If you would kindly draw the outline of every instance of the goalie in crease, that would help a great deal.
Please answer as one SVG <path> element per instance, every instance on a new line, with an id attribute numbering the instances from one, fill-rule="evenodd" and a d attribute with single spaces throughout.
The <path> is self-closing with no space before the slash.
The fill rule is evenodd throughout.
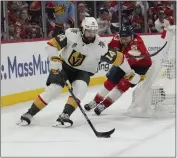
<path id="1" fill-rule="evenodd" d="M 94 112 L 98 115 L 100 115 L 105 109 L 109 107 L 125 93 L 129 88 L 133 87 L 139 83 L 140 81 L 144 80 L 147 72 L 151 66 L 152 64 L 151 57 L 146 57 L 144 58 L 130 58 L 129 57 L 128 62 L 130 66 L 135 73 L 139 75 L 140 78 L 133 78 L 130 83 L 130 80 L 132 76 L 125 76 L 125 74 L 120 67 L 117 67 L 113 65 L 106 75 L 107 79 L 104 83 L 104 85 L 91 102 L 85 105 L 84 108 L 88 111 L 89 111 L 95 107 Z M 125 57 L 144 55 L 149 55 L 149 53 L 146 48 L 143 41 L 140 36 L 136 35 L 132 30 L 130 26 L 125 26 L 123 27 L 122 27 L 118 35 L 114 36 L 109 44 L 109 47 L 114 48 L 115 48 L 124 54 Z"/>
<path id="2" fill-rule="evenodd" d="M 138 74 L 134 73 L 130 67 L 126 59 L 122 53 L 114 49 L 109 49 L 105 42 L 101 40 L 101 39 L 97 33 L 98 31 L 98 25 L 96 19 L 92 17 L 84 17 L 86 18 L 82 21 L 81 28 L 71 28 L 66 30 L 64 34 L 60 34 L 50 40 L 46 48 L 50 61 L 50 69 L 51 71 L 48 77 L 45 91 L 37 96 L 36 99 L 26 113 L 22 115 L 20 120 L 19 125 L 26 125 L 30 124 L 34 116 L 48 105 L 52 99 L 56 98 L 60 94 L 62 89 L 65 85 L 64 81 L 69 80 L 73 88 L 73 92 L 79 103 L 84 97 L 87 91 L 90 80 L 90 76 L 94 75 L 97 70 L 98 64 L 101 60 L 119 67 L 127 76 L 132 76 L 131 80 L 138 77 L 139 78 Z M 77 104 L 72 96 L 69 96 L 67 101 L 64 107 L 63 111 L 56 121 L 53 126 L 55 127 L 66 126 L 72 126 L 73 122 L 70 117 L 77 107 Z"/>

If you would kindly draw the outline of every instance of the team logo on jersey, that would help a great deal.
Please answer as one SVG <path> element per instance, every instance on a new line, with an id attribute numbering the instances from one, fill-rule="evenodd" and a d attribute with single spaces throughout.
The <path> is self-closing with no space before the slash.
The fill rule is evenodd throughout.
<path id="1" fill-rule="evenodd" d="M 132 45 L 131 48 L 131 50 L 137 50 L 137 45 Z"/>
<path id="2" fill-rule="evenodd" d="M 82 64 L 86 56 L 82 54 L 81 53 L 76 51 L 77 50 L 73 50 L 69 58 L 68 59 L 69 64 L 74 67 L 79 66 Z"/>
<path id="3" fill-rule="evenodd" d="M 118 35 L 116 36 L 114 36 L 113 39 L 117 41 L 121 40 L 120 39 L 120 36 Z"/>
<path id="4" fill-rule="evenodd" d="M 103 48 L 105 47 L 105 46 L 104 42 L 100 41 L 98 45 Z"/>

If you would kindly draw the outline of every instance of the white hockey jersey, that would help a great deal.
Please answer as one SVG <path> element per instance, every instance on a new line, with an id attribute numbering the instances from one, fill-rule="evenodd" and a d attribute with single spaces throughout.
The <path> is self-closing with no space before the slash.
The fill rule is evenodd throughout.
<path id="1" fill-rule="evenodd" d="M 108 49 L 108 45 L 104 42 L 101 39 L 97 34 L 95 41 L 93 42 L 95 43 L 85 44 L 83 41 L 81 37 L 81 32 L 76 28 L 71 28 L 66 30 L 65 35 L 59 35 L 60 40 L 64 39 L 65 37 L 63 36 L 66 36 L 67 41 L 67 45 L 60 51 L 61 55 L 61 56 L 68 65 L 76 69 L 77 69 L 89 72 L 94 73 L 97 71 L 98 64 L 100 61 L 101 56 L 105 55 L 107 53 Z"/>

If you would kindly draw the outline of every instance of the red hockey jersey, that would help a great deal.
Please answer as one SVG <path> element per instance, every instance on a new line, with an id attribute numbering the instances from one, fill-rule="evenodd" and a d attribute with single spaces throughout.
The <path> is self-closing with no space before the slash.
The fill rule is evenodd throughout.
<path id="1" fill-rule="evenodd" d="M 138 56 L 144 54 L 149 54 L 149 53 L 141 37 L 137 35 L 135 35 L 135 38 L 133 40 L 129 45 L 129 46 L 125 48 L 120 42 L 120 40 L 119 35 L 115 35 L 117 36 L 114 36 L 109 44 L 109 47 L 115 48 L 119 50 L 120 52 L 125 53 L 123 54 L 127 57 L 130 56 Z M 132 58 L 128 59 L 129 65 L 134 67 L 149 67 L 153 64 L 152 63 L 151 57 L 147 57 L 145 58 L 136 58 L 138 59 Z"/>

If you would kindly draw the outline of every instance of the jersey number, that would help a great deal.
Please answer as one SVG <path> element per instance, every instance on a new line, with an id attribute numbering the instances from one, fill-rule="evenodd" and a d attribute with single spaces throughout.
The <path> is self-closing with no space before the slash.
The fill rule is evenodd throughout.
<path id="1" fill-rule="evenodd" d="M 57 34 L 57 37 L 61 43 L 66 37 L 64 34 L 59 34 L 58 36 Z"/>
<path id="2" fill-rule="evenodd" d="M 106 55 L 105 57 L 112 62 L 113 62 L 113 59 L 114 61 L 117 55 L 116 52 L 109 50 L 109 51 Z"/>

